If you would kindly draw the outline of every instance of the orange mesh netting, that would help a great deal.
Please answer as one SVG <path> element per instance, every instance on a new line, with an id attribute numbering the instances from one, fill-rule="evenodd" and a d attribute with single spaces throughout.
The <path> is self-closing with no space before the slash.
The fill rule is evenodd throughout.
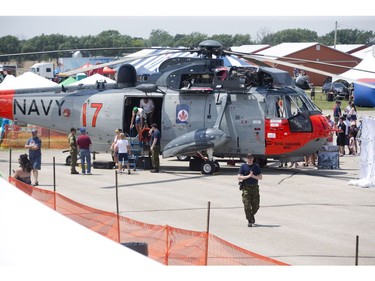
<path id="1" fill-rule="evenodd" d="M 38 126 L 25 126 L 23 127 L 15 125 L 5 125 L 5 132 L 3 141 L 1 145 L 4 148 L 24 148 L 27 141 L 31 136 L 31 129 L 38 129 L 38 136 L 42 139 L 43 148 L 63 149 L 67 149 L 69 148 L 67 136 L 69 132 L 65 133 L 58 132 L 54 130 Z"/>
<path id="2" fill-rule="evenodd" d="M 148 256 L 153 259 L 165 265 L 289 265 L 279 261 L 263 256 L 257 254 L 232 244 L 214 235 L 203 232 L 193 231 L 176 228 L 169 226 L 153 225 L 137 221 L 108 212 L 89 207 L 72 200 L 55 192 L 41 189 L 23 183 L 9 176 L 9 182 L 28 194 L 32 197 L 82 225 L 108 238 L 121 243 L 137 242 L 146 243 L 148 247 Z"/>

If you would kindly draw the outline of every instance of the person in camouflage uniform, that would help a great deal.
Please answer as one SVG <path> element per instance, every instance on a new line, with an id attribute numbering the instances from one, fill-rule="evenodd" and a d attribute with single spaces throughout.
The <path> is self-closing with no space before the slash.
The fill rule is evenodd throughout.
<path id="1" fill-rule="evenodd" d="M 68 136 L 68 140 L 70 148 L 71 161 L 70 165 L 71 167 L 71 174 L 80 174 L 78 173 L 80 172 L 76 171 L 77 161 L 77 157 L 78 151 L 76 142 L 76 138 L 75 133 L 76 135 L 76 130 L 75 128 L 71 128 L 70 130 L 70 134 Z"/>
<path id="2" fill-rule="evenodd" d="M 240 190 L 242 190 L 242 201 L 244 205 L 244 209 L 246 217 L 248 221 L 248 227 L 252 227 L 255 222 L 255 215 L 259 209 L 260 199 L 259 188 L 258 181 L 263 179 L 261 172 L 260 166 L 254 162 L 254 157 L 252 154 L 248 154 L 246 158 L 246 163 L 244 163 L 240 166 L 238 174 L 238 180 L 242 182 L 240 182 Z"/>

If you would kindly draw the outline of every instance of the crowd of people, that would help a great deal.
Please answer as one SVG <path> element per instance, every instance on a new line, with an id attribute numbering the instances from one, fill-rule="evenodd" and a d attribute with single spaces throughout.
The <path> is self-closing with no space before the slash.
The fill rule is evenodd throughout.
<path id="1" fill-rule="evenodd" d="M 352 155 L 354 156 L 359 155 L 359 143 L 357 139 L 361 124 L 358 120 L 356 107 L 351 99 L 348 101 L 348 105 L 343 109 L 341 107 L 341 101 L 337 100 L 333 109 L 333 115 L 329 114 L 325 116 L 330 126 L 330 134 L 327 140 L 327 145 L 337 145 L 339 150 L 339 157 L 346 155 Z M 305 155 L 302 165 L 304 167 L 312 166 L 316 167 L 318 166 L 317 162 L 319 157 L 318 152 L 309 155 Z M 289 167 L 293 167 L 297 168 L 299 166 L 298 162 L 291 162 Z M 288 167 L 288 162 L 280 162 L 279 167 Z"/>

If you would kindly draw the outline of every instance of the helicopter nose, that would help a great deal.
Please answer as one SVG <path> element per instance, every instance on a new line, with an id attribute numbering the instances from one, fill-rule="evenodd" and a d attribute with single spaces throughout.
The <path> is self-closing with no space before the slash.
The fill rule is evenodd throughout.
<path id="1" fill-rule="evenodd" d="M 313 125 L 314 130 L 316 135 L 316 137 L 324 138 L 328 138 L 329 136 L 330 130 L 330 126 L 328 122 L 324 116 L 322 115 L 315 115 L 317 116 L 312 116 L 311 120 Z"/>
<path id="2" fill-rule="evenodd" d="M 15 90 L 0 90 L 0 117 L 12 120 L 14 119 L 13 112 L 13 100 L 15 92 Z"/>

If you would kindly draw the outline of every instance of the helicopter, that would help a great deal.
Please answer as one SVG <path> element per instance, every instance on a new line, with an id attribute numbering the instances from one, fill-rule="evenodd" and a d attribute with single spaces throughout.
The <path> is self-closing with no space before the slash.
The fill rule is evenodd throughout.
<path id="1" fill-rule="evenodd" d="M 40 126 L 67 133 L 71 127 L 85 128 L 93 141 L 93 151 L 108 151 L 113 139 L 114 128 L 121 128 L 132 138 L 131 123 L 132 108 L 139 106 L 141 98 L 151 98 L 155 104 L 156 113 L 154 119 L 161 132 L 161 152 L 163 158 L 182 156 L 196 157 L 197 153 L 204 151 L 208 157 L 201 162 L 201 172 L 208 175 L 218 172 L 220 168 L 217 158 L 243 158 L 250 152 L 263 167 L 267 164 L 267 159 L 273 159 L 285 162 L 301 161 L 305 155 L 313 154 L 325 145 L 330 132 L 330 127 L 326 118 L 305 92 L 297 86 L 288 72 L 272 67 L 256 58 L 257 67 L 225 67 L 221 57 L 237 53 L 225 50 L 219 42 L 208 39 L 189 51 L 198 53 L 199 57 L 173 57 L 162 62 L 158 72 L 152 74 L 145 79 L 139 79 L 135 67 L 124 60 L 118 69 L 116 84 L 111 85 L 98 81 L 95 86 L 60 86 L 40 89 L 0 90 L 0 117 Z M 112 61 L 92 68 L 118 64 L 120 61 Z M 238 53 L 241 56 L 254 61 L 253 57 Z M 73 75 L 74 70 L 60 75 Z"/>

